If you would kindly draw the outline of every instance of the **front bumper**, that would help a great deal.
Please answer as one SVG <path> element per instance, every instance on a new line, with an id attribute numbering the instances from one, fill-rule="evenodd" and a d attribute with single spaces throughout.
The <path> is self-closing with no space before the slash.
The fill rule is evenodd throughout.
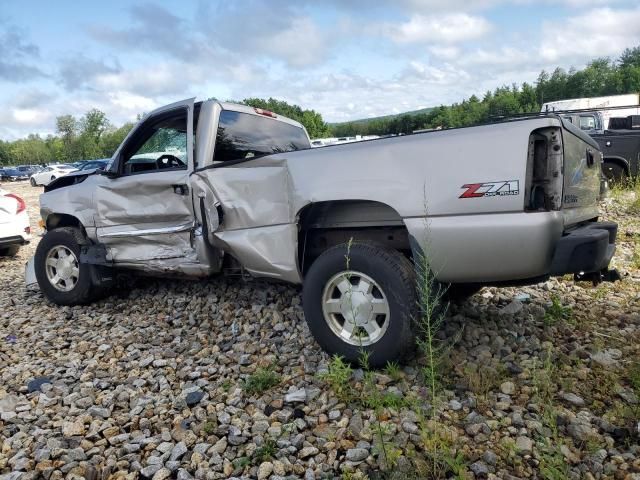
<path id="1" fill-rule="evenodd" d="M 607 270 L 615 251 L 615 244 L 618 225 L 613 222 L 593 222 L 565 232 L 557 243 L 552 262 L 550 274 L 556 276 L 571 274 L 581 275 L 601 272 Z"/>

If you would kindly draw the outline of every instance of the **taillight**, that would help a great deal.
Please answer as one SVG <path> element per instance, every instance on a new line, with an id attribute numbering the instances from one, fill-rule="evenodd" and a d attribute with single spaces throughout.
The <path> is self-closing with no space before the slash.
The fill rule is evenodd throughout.
<path id="1" fill-rule="evenodd" d="M 270 111 L 256 107 L 254 110 L 257 114 L 266 116 L 274 118 L 278 117 L 277 116 L 276 114 Z"/>
<path id="2" fill-rule="evenodd" d="M 22 198 L 15 194 L 11 193 L 5 195 L 5 197 L 9 197 L 15 199 L 17 203 L 17 207 L 16 214 L 18 214 L 26 210 L 26 204 Z"/>

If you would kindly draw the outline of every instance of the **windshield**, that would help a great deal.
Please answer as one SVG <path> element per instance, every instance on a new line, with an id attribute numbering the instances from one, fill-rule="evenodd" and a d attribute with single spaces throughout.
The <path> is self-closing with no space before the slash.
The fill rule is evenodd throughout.
<path id="1" fill-rule="evenodd" d="M 306 149 L 310 149 L 310 142 L 303 128 L 271 118 L 227 110 L 223 110 L 220 115 L 214 157 L 215 162 L 255 158 L 260 156 Z"/>

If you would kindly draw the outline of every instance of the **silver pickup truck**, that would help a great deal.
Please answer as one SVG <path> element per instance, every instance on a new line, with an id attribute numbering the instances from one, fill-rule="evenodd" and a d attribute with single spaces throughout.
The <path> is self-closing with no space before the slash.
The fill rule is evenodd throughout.
<path id="1" fill-rule="evenodd" d="M 47 230 L 27 268 L 27 283 L 36 281 L 47 298 L 61 306 L 90 302 L 105 292 L 118 272 L 129 271 L 161 276 L 203 277 L 223 272 L 251 274 L 303 285 L 303 307 L 311 332 L 324 349 L 354 361 L 362 348 L 368 350 L 373 366 L 399 358 L 413 346 L 417 306 L 413 259 L 427 254 L 436 280 L 468 293 L 482 285 L 532 284 L 553 275 L 573 274 L 599 278 L 606 271 L 615 249 L 617 224 L 597 221 L 602 156 L 596 143 L 574 126 L 553 115 L 474 127 L 446 130 L 311 149 L 307 133 L 299 123 L 261 109 L 215 101 L 195 102 L 191 99 L 161 108 L 144 117 L 126 138 L 104 170 L 76 172 L 51 182 L 41 197 L 41 216 Z"/>

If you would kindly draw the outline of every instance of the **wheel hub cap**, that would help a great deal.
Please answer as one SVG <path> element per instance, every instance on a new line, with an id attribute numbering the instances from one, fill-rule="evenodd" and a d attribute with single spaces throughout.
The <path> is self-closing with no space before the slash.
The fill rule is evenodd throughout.
<path id="1" fill-rule="evenodd" d="M 352 345 L 365 346 L 375 343 L 383 336 L 387 329 L 389 322 L 389 306 L 386 296 L 380 286 L 370 277 L 360 272 L 354 271 L 344 271 L 333 276 L 327 283 L 323 292 L 322 303 L 324 318 L 331 330 L 342 340 Z"/>
<path id="2" fill-rule="evenodd" d="M 72 290 L 78 282 L 79 274 L 79 265 L 76 255 L 68 248 L 62 245 L 58 245 L 50 249 L 46 258 L 46 272 L 47 278 L 53 287 L 60 291 L 66 292 Z"/>

